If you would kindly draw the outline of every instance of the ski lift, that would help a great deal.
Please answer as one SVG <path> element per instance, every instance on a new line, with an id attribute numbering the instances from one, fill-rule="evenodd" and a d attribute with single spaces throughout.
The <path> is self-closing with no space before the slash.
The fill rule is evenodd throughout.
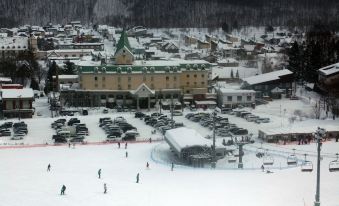
<path id="1" fill-rule="evenodd" d="M 336 155 L 336 160 L 330 162 L 329 167 L 329 171 L 332 172 L 339 172 L 339 155 L 337 152 Z"/>
<path id="2" fill-rule="evenodd" d="M 293 154 L 289 155 L 287 159 L 287 165 L 296 165 L 298 161 L 297 158 L 297 156 L 295 154 L 295 149 L 293 149 Z"/>
<path id="3" fill-rule="evenodd" d="M 309 162 L 306 157 L 307 157 L 307 154 L 304 154 L 305 158 L 305 159 L 301 166 L 301 171 L 304 172 L 312 172 L 313 170 L 313 164 L 310 160 Z"/>
<path id="4" fill-rule="evenodd" d="M 267 151 L 268 151 L 267 148 L 264 156 L 263 159 L 263 165 L 273 165 L 274 163 L 274 158 L 270 155 L 269 155 Z"/>

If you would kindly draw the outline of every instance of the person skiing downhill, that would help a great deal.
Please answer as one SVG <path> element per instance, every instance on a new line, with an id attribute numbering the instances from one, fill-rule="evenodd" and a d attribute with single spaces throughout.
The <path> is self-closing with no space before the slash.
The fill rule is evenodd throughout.
<path id="1" fill-rule="evenodd" d="M 61 194 L 59 195 L 65 195 L 66 186 L 64 184 L 61 189 Z"/>
<path id="2" fill-rule="evenodd" d="M 146 166 L 146 168 L 149 169 L 149 163 L 147 161 Z"/>
<path id="3" fill-rule="evenodd" d="M 120 142 L 118 142 L 118 147 L 120 150 Z"/>
<path id="4" fill-rule="evenodd" d="M 172 161 L 171 167 L 171 171 L 175 170 L 174 169 L 174 163 Z"/>
<path id="5" fill-rule="evenodd" d="M 101 176 L 101 169 L 99 169 L 98 172 L 98 177 L 100 180 Z"/>
<path id="6" fill-rule="evenodd" d="M 125 144 L 125 149 L 127 149 L 127 141 Z"/>
<path id="7" fill-rule="evenodd" d="M 125 154 L 126 158 L 128 157 L 128 154 L 127 150 Z"/>
<path id="8" fill-rule="evenodd" d="M 47 169 L 48 173 L 50 170 L 51 166 L 52 165 L 48 164 Z"/>
<path id="9" fill-rule="evenodd" d="M 107 186 L 105 182 L 104 184 L 104 194 L 108 193 L 107 192 Z"/>
<path id="10" fill-rule="evenodd" d="M 264 173 L 264 169 L 265 169 L 263 164 L 261 167 L 261 168 Z"/>
<path id="11" fill-rule="evenodd" d="M 137 173 L 136 179 L 136 183 L 139 183 L 139 173 Z"/>

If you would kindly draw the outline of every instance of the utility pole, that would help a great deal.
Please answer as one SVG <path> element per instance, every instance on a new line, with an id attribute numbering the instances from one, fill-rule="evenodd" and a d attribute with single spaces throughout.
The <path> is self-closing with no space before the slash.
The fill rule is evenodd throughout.
<path id="1" fill-rule="evenodd" d="M 317 141 L 317 177 L 316 188 L 316 192 L 314 206 L 320 206 L 320 155 L 322 143 L 322 137 L 324 137 L 326 133 L 325 129 L 321 128 L 318 127 L 318 128 L 315 134 L 315 137 Z"/>
<path id="2" fill-rule="evenodd" d="M 211 163 L 212 168 L 216 168 L 216 153 L 215 138 L 215 129 L 216 119 L 216 115 L 217 115 L 215 111 L 213 113 L 213 138 L 212 153 L 212 165 Z"/>

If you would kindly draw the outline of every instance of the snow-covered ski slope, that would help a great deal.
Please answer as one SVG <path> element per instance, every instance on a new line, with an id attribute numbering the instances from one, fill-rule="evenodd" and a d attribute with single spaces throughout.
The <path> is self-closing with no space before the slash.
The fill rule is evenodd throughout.
<path id="1" fill-rule="evenodd" d="M 258 206 L 290 206 L 313 205 L 315 190 L 315 172 L 309 173 L 302 173 L 299 168 L 284 170 L 273 170 L 273 174 L 267 174 L 257 170 L 225 170 L 197 169 L 176 166 L 172 172 L 169 165 L 156 163 L 151 161 L 150 154 L 152 148 L 160 143 L 140 143 L 138 144 L 129 144 L 127 149 L 118 149 L 117 145 L 83 146 L 77 146 L 73 149 L 67 146 L 21 149 L 10 149 L 0 150 L 1 165 L 0 170 L 0 205 L 21 206 L 38 206 L 42 205 L 57 206 L 61 205 L 68 206 L 83 205 L 81 206 L 105 205 L 132 206 L 137 205 L 142 206 L 163 205 L 161 206 L 188 205 L 202 206 L 209 205 Z M 339 206 L 339 173 L 330 173 L 327 168 L 329 160 L 325 159 L 322 163 L 321 186 L 321 201 L 323 205 L 332 206 Z M 324 148 L 334 149 L 338 147 L 335 142 L 324 144 Z M 67 187 L 65 196 L 59 196 L 60 190 L 63 183 Z M 108 194 L 103 194 L 103 183 L 108 184 Z M 97 171 L 102 168 L 102 179 L 98 179 Z M 137 173 L 140 173 L 140 184 L 135 183 Z M 47 164 L 51 164 L 51 171 L 47 172 Z M 150 169 L 146 169 L 146 162 L 150 162 Z M 125 157 L 126 150 L 130 156 Z"/>

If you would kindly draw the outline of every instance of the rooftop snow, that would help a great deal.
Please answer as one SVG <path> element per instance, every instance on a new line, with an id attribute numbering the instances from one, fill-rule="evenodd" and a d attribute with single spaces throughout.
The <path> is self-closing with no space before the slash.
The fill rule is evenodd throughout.
<path id="1" fill-rule="evenodd" d="M 281 78 L 279 77 L 286 75 L 292 74 L 294 73 L 287 69 L 282 69 L 284 70 L 280 70 L 268 73 L 263 74 L 250 77 L 242 79 L 244 81 L 251 85 L 257 84 L 270 81 L 277 80 Z"/>
<path id="2" fill-rule="evenodd" d="M 20 97 L 21 98 L 32 98 L 34 97 L 34 93 L 32 89 L 30 88 L 25 88 L 23 89 L 1 89 L 2 94 L 2 98 L 5 99 L 15 99 Z"/>
<path id="3" fill-rule="evenodd" d="M 322 68 L 318 70 L 320 71 L 319 72 L 327 76 L 330 75 L 334 74 L 339 73 L 339 63 L 335 63 L 337 64 L 333 64 Z"/>
<path id="4" fill-rule="evenodd" d="M 197 132 L 193 129 L 185 128 L 186 127 L 183 127 L 179 128 L 173 129 L 166 131 L 165 135 L 165 139 L 173 145 L 178 152 L 180 152 L 183 148 L 195 146 L 206 146 L 210 147 L 211 143 L 212 142 L 208 140 L 203 137 Z"/>

